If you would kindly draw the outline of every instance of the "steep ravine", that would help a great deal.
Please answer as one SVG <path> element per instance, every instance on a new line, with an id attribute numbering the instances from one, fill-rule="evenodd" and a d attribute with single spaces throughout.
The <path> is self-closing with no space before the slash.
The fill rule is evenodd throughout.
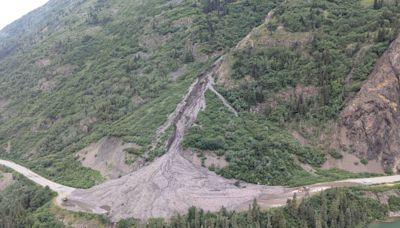
<path id="1" fill-rule="evenodd" d="M 400 35 L 390 46 L 384 54 L 378 61 L 368 79 L 354 99 L 350 101 L 340 115 L 338 126 L 335 136 L 336 141 L 334 146 L 338 147 L 342 150 L 356 155 L 361 158 L 379 162 L 385 170 L 391 170 L 397 173 L 397 164 L 400 157 L 400 112 L 399 108 L 400 102 L 400 82 L 399 78 L 400 66 Z"/>

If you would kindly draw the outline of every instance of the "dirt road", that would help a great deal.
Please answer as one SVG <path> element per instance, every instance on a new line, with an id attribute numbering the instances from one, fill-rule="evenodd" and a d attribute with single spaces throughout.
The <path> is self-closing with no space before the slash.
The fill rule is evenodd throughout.
<path id="1" fill-rule="evenodd" d="M 0 165 L 2 165 L 12 169 L 17 172 L 39 185 L 44 187 L 48 186 L 50 189 L 58 194 L 57 201 L 58 204 L 61 204 L 63 198 L 67 197 L 69 195 L 74 191 L 77 189 L 59 184 L 49 180 L 41 176 L 22 166 L 10 161 L 2 160 L 0 158 Z"/>
<path id="2" fill-rule="evenodd" d="M 262 208 L 269 208 L 285 205 L 287 199 L 292 197 L 295 192 L 299 198 L 308 193 L 320 192 L 330 188 L 362 185 L 385 184 L 400 182 L 400 175 L 369 178 L 351 179 L 292 188 L 277 186 L 267 186 L 248 184 L 235 185 L 234 180 L 227 180 L 205 170 L 194 166 L 181 156 L 171 156 L 174 154 L 168 154 L 141 171 L 124 177 L 114 182 L 107 182 L 90 190 L 76 189 L 53 182 L 16 163 L 0 159 L 0 165 L 6 166 L 23 175 L 32 181 L 42 186 L 47 186 L 52 190 L 58 193 L 57 204 L 67 209 L 101 214 L 109 214 L 113 220 L 134 216 L 144 219 L 154 216 L 168 217 L 177 212 L 183 212 L 192 204 L 208 210 L 215 211 L 222 206 L 234 210 L 245 210 L 255 197 Z M 154 183 L 153 177 L 158 177 L 162 174 L 167 178 L 163 189 L 153 188 L 160 183 Z M 118 189 L 131 190 L 127 192 L 122 192 Z M 68 198 L 68 202 L 63 202 L 62 198 Z M 173 170 L 174 175 L 168 177 Z M 167 185 L 172 182 L 177 185 Z M 121 180 L 125 186 L 120 185 Z M 186 172 L 191 173 L 189 177 Z M 181 182 L 180 178 L 185 178 Z M 146 187 L 148 191 L 143 191 Z M 112 196 L 117 194 L 117 198 Z"/>

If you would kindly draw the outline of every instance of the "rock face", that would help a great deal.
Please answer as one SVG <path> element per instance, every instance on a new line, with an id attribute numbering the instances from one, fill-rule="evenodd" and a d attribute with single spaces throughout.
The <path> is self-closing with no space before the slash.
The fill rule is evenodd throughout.
<path id="1" fill-rule="evenodd" d="M 339 147 L 344 150 L 354 154 L 360 158 L 379 161 L 385 169 L 392 169 L 396 172 L 397 163 L 400 158 L 400 112 L 399 108 L 400 102 L 400 37 L 398 37 L 378 61 L 368 80 L 363 86 L 355 98 L 349 102 L 345 109 L 341 112 L 337 131 L 335 137 Z"/>

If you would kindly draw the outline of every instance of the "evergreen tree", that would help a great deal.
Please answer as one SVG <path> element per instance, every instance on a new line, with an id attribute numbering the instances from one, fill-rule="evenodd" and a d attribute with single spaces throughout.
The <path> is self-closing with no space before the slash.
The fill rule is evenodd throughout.
<path id="1" fill-rule="evenodd" d="M 272 221 L 271 223 L 273 228 L 286 228 L 286 220 L 284 215 L 282 211 L 283 210 L 279 210 L 277 211 L 276 211 L 272 217 Z"/>
<path id="2" fill-rule="evenodd" d="M 353 227 L 353 221 L 352 214 L 350 208 L 347 208 L 345 214 L 345 221 L 346 225 L 345 226 L 346 228 L 350 228 Z"/>

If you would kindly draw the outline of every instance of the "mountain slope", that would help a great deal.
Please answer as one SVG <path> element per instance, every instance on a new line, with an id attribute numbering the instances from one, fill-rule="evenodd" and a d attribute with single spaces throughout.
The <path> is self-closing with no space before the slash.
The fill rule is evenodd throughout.
<path id="1" fill-rule="evenodd" d="M 138 144 L 146 154 L 137 158 L 138 162 L 149 161 L 165 152 L 161 145 L 154 149 L 151 145 L 156 130 L 173 110 L 192 81 L 222 51 L 234 45 L 256 24 L 261 22 L 267 11 L 275 3 L 268 1 L 237 1 L 225 3 L 218 8 L 190 1 L 124 1 L 120 0 L 108 1 L 97 0 L 89 1 L 60 1 L 52 0 L 44 7 L 33 12 L 17 22 L 7 27 L 1 32 L 2 36 L 3 57 L 0 64 L 0 88 L 1 114 L 0 141 L 4 146 L 0 151 L 1 156 L 26 164 L 38 172 L 52 179 L 73 186 L 88 187 L 103 180 L 98 172 L 81 167 L 74 154 L 87 145 L 106 136 L 120 137 L 126 142 Z M 16 45 L 12 51 L 8 50 L 11 43 Z"/>
<path id="2" fill-rule="evenodd" d="M 333 160 L 342 161 L 350 152 L 356 159 L 351 166 L 361 166 L 368 172 L 367 160 L 382 162 L 389 169 L 397 163 L 397 114 L 396 109 L 397 83 L 397 41 L 388 46 L 398 36 L 400 8 L 392 0 L 376 6 L 355 0 L 274 1 L 260 0 L 193 1 L 189 0 L 88 0 L 51 0 L 48 4 L 0 31 L 0 144 L 0 157 L 20 163 L 51 180 L 77 188 L 67 199 L 66 206 L 90 207 L 108 213 L 116 220 L 133 216 L 146 219 L 155 216 L 169 217 L 194 205 L 205 209 L 216 210 L 222 205 L 230 209 L 244 209 L 254 198 L 271 197 L 275 194 L 290 195 L 294 192 L 288 187 L 262 186 L 258 184 L 296 186 L 347 178 L 376 175 L 367 173 L 352 173 L 354 167 L 326 170 L 323 165 Z M 117 170 L 111 158 L 116 156 L 119 163 L 125 162 L 123 171 Z M 359 120 L 371 123 L 372 132 L 358 126 Z M 90 150 L 92 145 L 115 141 L 104 146 L 105 150 Z M 376 61 L 389 46 L 388 51 L 370 75 Z M 372 101 L 377 103 L 372 112 L 379 115 L 367 116 Z M 345 134 L 334 135 L 337 125 Z M 332 143 L 332 137 L 339 140 L 339 144 Z"/>
<path id="3" fill-rule="evenodd" d="M 226 57 L 220 74 L 217 78 L 217 89 L 240 114 L 238 119 L 229 117 L 216 105 L 202 113 L 195 125 L 188 133 L 184 141 L 185 148 L 196 151 L 199 156 L 205 160 L 212 155 L 223 157 L 230 163 L 221 167 L 208 165 L 219 174 L 229 178 L 235 178 L 254 183 L 275 184 L 293 184 L 337 178 L 345 173 L 341 171 L 323 169 L 339 167 L 350 171 L 373 172 L 383 170 L 380 163 L 373 158 L 336 147 L 331 144 L 339 114 L 356 95 L 371 72 L 377 60 L 397 35 L 398 23 L 395 15 L 399 15 L 399 7 L 387 1 L 387 7 L 374 9 L 371 5 L 361 5 L 359 1 L 288 1 L 276 10 L 275 15 L 265 23 L 256 28 Z M 349 156 L 353 159 L 342 165 Z M 363 135 L 363 130 L 358 129 L 357 134 Z M 372 153 L 380 154 L 380 150 Z M 371 163 L 368 167 L 368 158 Z"/>

